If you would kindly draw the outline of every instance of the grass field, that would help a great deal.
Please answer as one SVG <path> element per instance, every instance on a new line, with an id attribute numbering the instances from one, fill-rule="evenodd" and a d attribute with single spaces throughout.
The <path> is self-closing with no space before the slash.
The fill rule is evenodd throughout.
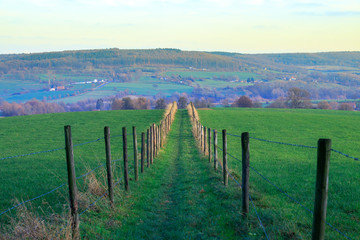
<path id="1" fill-rule="evenodd" d="M 239 135 L 243 132 L 249 132 L 252 137 L 281 142 L 311 146 L 316 146 L 319 138 L 332 138 L 332 148 L 336 149 L 355 157 L 360 157 L 360 124 L 360 112 L 354 112 L 311 110 L 298 110 L 250 109 L 215 109 L 213 110 L 199 110 L 200 119 L 203 125 L 219 130 L 226 129 L 229 134 Z M 306 207 L 313 210 L 316 169 L 316 149 L 297 147 L 259 141 L 254 139 L 250 139 L 250 166 L 265 176 L 273 183 L 300 202 Z M 282 194 L 252 170 L 250 170 L 250 187 L 252 196 L 255 200 L 266 229 L 272 239 L 311 239 L 312 218 L 311 214 Z M 360 234 L 359 228 L 360 224 L 360 192 L 358 185 L 360 178 L 360 162 L 332 152 L 330 167 L 329 186 L 329 195 L 327 221 L 353 239 L 357 239 Z M 241 160 L 241 139 L 237 137 L 228 135 L 228 152 Z M 241 176 L 241 162 L 229 157 L 229 167 L 235 176 Z M 343 239 L 341 235 L 327 226 L 326 231 L 326 239 Z M 221 144 L 221 134 L 219 141 Z"/>
<path id="2" fill-rule="evenodd" d="M 176 92 L 185 92 L 187 93 L 192 92 L 193 88 L 189 86 L 161 81 L 157 79 L 153 79 L 149 80 L 136 82 L 120 83 L 111 83 L 102 88 L 102 90 L 112 90 L 116 89 L 116 91 L 120 91 L 129 90 L 129 92 L 133 92 L 137 95 L 144 95 L 153 96 L 157 94 L 161 94 L 165 96 L 169 96 Z"/>
<path id="3" fill-rule="evenodd" d="M 145 130 L 150 124 L 159 122 L 163 115 L 163 110 L 138 110 L 128 111 L 117 111 L 91 112 L 49 114 L 2 118 L 0 120 L 0 158 L 59 148 L 64 148 L 64 125 L 71 125 L 74 145 L 94 140 L 103 137 L 104 126 L 110 126 L 112 136 L 121 135 L 123 126 L 127 126 L 128 134 L 132 133 L 131 127 L 136 125 L 139 139 L 141 131 Z M 0 176 L 1 181 L 0 190 L 0 212 L 14 205 L 16 198 L 20 201 L 32 198 L 49 191 L 67 181 L 65 150 L 61 149 L 57 151 L 9 159 L 0 160 Z M 104 139 L 96 142 L 74 147 L 74 151 L 76 170 L 76 175 L 79 176 L 83 174 L 105 162 Z M 68 194 L 67 185 L 42 198 L 32 202 L 33 207 L 40 212 L 59 212 L 67 204 Z M 112 159 L 122 158 L 122 136 L 112 138 Z M 16 209 L 0 216 L 0 222 L 7 222 L 11 216 L 16 215 Z M 128 136 L 129 142 L 129 166 L 133 168 L 132 155 L 132 136 Z M 115 162 L 115 178 L 119 176 L 120 172 L 119 168 L 122 162 Z M 80 191 L 86 190 L 83 178 L 78 181 Z M 95 172 L 100 175 L 104 173 L 104 167 Z"/>
<path id="4" fill-rule="evenodd" d="M 166 76 L 174 76 L 172 75 L 184 77 L 203 78 L 212 79 L 218 77 L 236 77 L 240 79 L 241 80 L 246 80 L 249 78 L 253 77 L 255 80 L 259 78 L 259 75 L 257 74 L 245 72 L 217 72 L 199 71 L 168 71 L 170 72 L 166 72 Z"/>

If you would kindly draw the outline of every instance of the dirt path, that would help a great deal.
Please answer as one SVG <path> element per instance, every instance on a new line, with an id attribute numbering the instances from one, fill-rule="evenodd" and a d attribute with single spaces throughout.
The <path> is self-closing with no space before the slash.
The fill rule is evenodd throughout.
<path id="1" fill-rule="evenodd" d="M 122 225 L 111 233 L 111 239 L 238 239 L 243 229 L 240 223 L 241 217 L 239 213 L 240 197 L 240 191 L 230 187 L 225 189 L 221 182 L 221 174 L 215 172 L 206 159 L 200 157 L 191 130 L 189 118 L 185 110 L 179 110 L 174 122 L 165 147 L 150 169 L 146 169 L 139 182 L 131 185 L 132 192 L 124 201 L 121 207 L 121 212 L 117 219 Z"/>

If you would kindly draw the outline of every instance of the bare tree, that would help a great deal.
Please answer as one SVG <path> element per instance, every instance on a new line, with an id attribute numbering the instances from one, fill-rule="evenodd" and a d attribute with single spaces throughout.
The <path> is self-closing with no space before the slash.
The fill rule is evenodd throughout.
<path id="1" fill-rule="evenodd" d="M 311 108 L 310 98 L 310 94 L 307 90 L 301 89 L 297 87 L 292 87 L 294 88 L 290 88 L 287 93 L 286 105 L 290 108 Z"/>

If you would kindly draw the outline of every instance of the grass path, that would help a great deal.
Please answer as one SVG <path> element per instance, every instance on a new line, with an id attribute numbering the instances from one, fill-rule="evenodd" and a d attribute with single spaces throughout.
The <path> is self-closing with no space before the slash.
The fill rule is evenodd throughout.
<path id="1" fill-rule="evenodd" d="M 96 228 L 90 223 L 83 227 L 86 233 L 83 238 L 92 238 L 96 237 L 105 239 L 240 239 L 261 238 L 256 223 L 252 224 L 244 224 L 240 213 L 241 192 L 234 186 L 224 187 L 221 182 L 221 174 L 213 170 L 212 165 L 208 163 L 206 159 L 202 158 L 198 152 L 195 141 L 192 135 L 189 118 L 185 110 L 179 110 L 177 114 L 164 149 L 160 153 L 159 157 L 155 159 L 154 164 L 141 175 L 138 183 L 131 181 L 131 193 L 124 196 L 121 202 L 117 204 L 116 209 L 112 214 L 101 216 L 101 224 L 92 217 L 92 222 L 96 221 Z M 253 224 L 255 229 L 250 228 Z"/>

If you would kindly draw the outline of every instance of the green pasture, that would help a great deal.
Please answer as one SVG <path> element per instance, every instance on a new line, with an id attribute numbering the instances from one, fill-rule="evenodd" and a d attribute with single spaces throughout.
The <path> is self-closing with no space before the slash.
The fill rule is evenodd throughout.
<path id="1" fill-rule="evenodd" d="M 51 101 L 54 102 L 75 103 L 79 101 L 90 99 L 97 99 L 109 96 L 115 95 L 116 93 L 116 91 L 106 90 L 98 89 L 100 90 L 89 91 L 75 96 L 71 96 L 59 99 L 53 100 Z"/>
<path id="2" fill-rule="evenodd" d="M 195 86 L 199 85 L 202 88 L 217 88 L 234 87 L 251 85 L 251 83 L 232 82 L 224 81 L 220 80 L 206 79 L 196 79 L 198 80 L 194 80 L 194 82 L 190 85 Z"/>
<path id="3" fill-rule="evenodd" d="M 259 75 L 254 73 L 242 72 L 218 72 L 198 71 L 170 71 L 165 73 L 167 77 L 168 76 L 178 76 L 185 77 L 202 78 L 206 78 L 211 79 L 219 77 L 232 77 L 237 78 L 241 80 L 246 80 L 249 78 L 253 77 L 255 80 L 259 78 Z"/>
<path id="4" fill-rule="evenodd" d="M 318 138 L 330 138 L 332 142 L 332 148 L 355 157 L 360 157 L 360 113 L 328 110 L 252 109 L 231 109 L 217 108 L 213 110 L 198 110 L 202 124 L 213 129 L 217 129 L 219 133 L 219 146 L 222 147 L 221 129 L 226 129 L 228 134 L 227 140 L 228 148 L 228 153 L 241 160 L 241 138 L 237 137 L 243 132 L 249 132 L 251 137 L 281 142 L 310 146 L 317 146 Z M 255 139 L 250 139 L 250 166 L 252 167 L 301 203 L 307 208 L 313 211 L 316 169 L 317 149 L 298 147 L 260 141 Z M 271 239 L 311 239 L 312 215 L 281 193 L 251 169 L 250 174 L 250 192 L 269 235 Z M 360 192 L 359 188 L 360 174 L 360 162 L 331 151 L 327 221 L 352 239 L 357 239 L 360 234 Z M 230 172 L 241 181 L 241 162 L 228 156 Z M 326 230 L 326 239 L 346 239 L 327 225 Z M 254 208 L 250 206 L 254 215 Z"/>
<path id="5" fill-rule="evenodd" d="M 134 166 L 133 161 L 132 126 L 137 126 L 138 140 L 140 144 L 140 133 L 153 123 L 159 122 L 163 114 L 163 110 L 122 110 L 116 111 L 65 113 L 0 118 L 0 158 L 60 148 L 64 148 L 64 125 L 71 125 L 74 145 L 85 143 L 104 137 L 104 126 L 111 127 L 112 159 L 114 160 L 122 158 L 122 127 L 127 126 L 129 153 L 129 165 L 132 170 Z M 0 160 L 0 213 L 20 201 L 33 198 L 49 191 L 62 184 L 67 182 L 65 149 L 26 156 Z M 74 147 L 74 153 L 76 169 L 76 175 L 79 176 L 100 165 L 105 163 L 105 149 L 104 139 L 98 141 Z M 68 191 L 67 186 L 63 186 L 54 192 L 25 205 L 47 216 L 51 213 L 60 213 L 64 206 L 68 206 Z M 112 163 L 116 181 L 122 173 L 122 161 Z M 16 215 L 17 209 L 0 216 L 0 222 L 7 222 L 11 216 Z M 78 187 L 81 193 L 87 189 L 84 183 L 84 177 L 78 180 Z M 105 169 L 101 167 L 93 173 L 103 179 Z M 82 202 L 80 211 L 85 209 L 86 203 Z"/>
<path id="6" fill-rule="evenodd" d="M 169 96 L 176 92 L 185 92 L 189 93 L 194 89 L 189 86 L 168 82 L 161 81 L 157 79 L 151 79 L 151 80 L 135 82 L 119 83 L 111 83 L 100 89 L 105 90 L 121 91 L 128 90 L 130 94 L 132 91 L 137 95 L 148 95 L 153 96 L 157 94 L 161 94 L 165 96 Z"/>

